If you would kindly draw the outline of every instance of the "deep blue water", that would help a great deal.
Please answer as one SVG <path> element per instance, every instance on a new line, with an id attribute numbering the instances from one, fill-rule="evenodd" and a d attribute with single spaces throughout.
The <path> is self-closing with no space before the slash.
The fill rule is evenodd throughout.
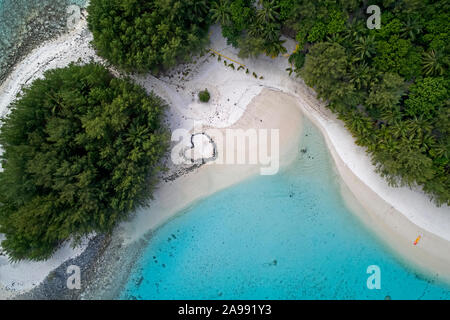
<path id="1" fill-rule="evenodd" d="M 259 176 L 218 193 L 193 205 L 161 227 L 153 234 L 146 249 L 130 274 L 129 280 L 121 295 L 120 299 L 385 299 L 388 295 L 393 299 L 450 299 L 449 286 L 421 276 L 402 262 L 370 232 L 346 206 L 339 192 L 338 178 L 333 170 L 330 158 L 322 137 L 315 127 L 306 121 L 303 143 L 299 148 L 298 159 L 288 168 L 276 176 Z M 371 265 L 378 265 L 381 271 L 381 289 L 368 290 L 367 285 L 367 268 Z"/>

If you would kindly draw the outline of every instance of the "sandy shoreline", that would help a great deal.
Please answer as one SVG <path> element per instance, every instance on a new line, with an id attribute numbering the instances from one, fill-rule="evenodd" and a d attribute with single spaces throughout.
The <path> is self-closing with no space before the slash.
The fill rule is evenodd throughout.
<path id="1" fill-rule="evenodd" d="M 242 117 L 232 128 L 246 129 L 251 128 L 277 128 L 281 130 L 280 138 L 283 162 L 282 166 L 288 166 L 298 153 L 301 137 L 303 117 L 307 117 L 318 127 L 324 137 L 333 160 L 334 168 L 339 174 L 341 185 L 341 193 L 351 211 L 404 263 L 420 274 L 424 274 L 432 281 L 450 283 L 449 271 L 450 257 L 441 254 L 449 252 L 450 246 L 449 242 L 413 224 L 401 213 L 383 200 L 351 171 L 330 142 L 327 130 L 316 120 L 320 113 L 305 113 L 305 106 L 293 95 L 264 88 L 261 93 L 252 100 Z M 122 255 L 127 255 L 128 247 L 135 254 L 135 244 L 143 240 L 142 248 L 146 247 L 145 241 L 151 241 L 152 233 L 165 223 L 197 202 L 217 192 L 258 174 L 258 167 L 230 165 L 205 165 L 193 172 L 183 176 L 172 182 L 162 184 L 156 192 L 150 208 L 141 209 L 133 219 L 123 224 L 114 236 L 123 239 L 124 247 L 119 249 Z M 107 260 L 110 270 L 100 276 L 101 285 L 96 284 L 96 289 L 90 288 L 84 298 L 89 299 L 97 297 L 116 300 L 127 280 L 126 276 L 121 271 L 123 264 Z M 422 234 L 423 240 L 419 246 L 414 246 L 410 240 L 418 233 Z M 111 280 L 111 274 L 119 273 L 122 282 L 118 284 Z M 125 258 L 126 263 L 132 268 L 129 259 Z M 114 289 L 104 290 L 104 286 Z M 326 114 L 327 110 L 321 110 Z"/>
<path id="2" fill-rule="evenodd" d="M 335 141 L 339 136 L 331 127 L 323 124 L 324 119 L 321 114 L 305 109 L 305 104 L 301 104 L 304 113 L 320 130 L 325 140 L 330 153 L 334 161 L 335 169 L 338 173 L 341 181 L 341 193 L 348 206 L 362 221 L 369 229 L 373 230 L 384 244 L 390 248 L 404 261 L 417 270 L 426 274 L 433 279 L 450 283 L 450 241 L 412 222 L 407 215 L 395 208 L 393 203 L 388 202 L 353 171 L 351 165 L 338 149 L 339 143 Z M 321 110 L 326 114 L 328 113 L 326 121 L 338 126 L 335 130 L 346 130 L 342 133 L 350 135 L 343 126 L 329 110 Z M 438 213 L 450 214 L 448 207 L 438 208 L 430 203 L 430 208 L 437 208 Z M 413 243 L 419 234 L 421 239 L 417 247 Z M 413 193 L 418 191 L 408 190 Z M 358 148 L 354 143 L 354 149 Z M 423 204 L 426 208 L 428 203 Z"/>
<path id="3" fill-rule="evenodd" d="M 419 271 L 427 274 L 434 279 L 438 279 L 450 283 L 450 254 L 444 255 L 450 251 L 450 242 L 443 238 L 413 223 L 391 204 L 387 202 L 354 173 L 338 152 L 330 137 L 330 129 L 322 124 L 325 114 L 327 123 L 334 123 L 339 125 L 341 129 L 346 130 L 329 111 L 322 109 L 320 113 L 312 110 L 308 110 L 308 106 L 292 95 L 278 91 L 264 89 L 249 105 L 243 116 L 232 128 L 248 129 L 261 126 L 253 121 L 248 121 L 254 114 L 263 118 L 266 125 L 270 123 L 269 128 L 293 128 L 292 120 L 298 121 L 301 117 L 306 116 L 319 128 L 326 142 L 342 184 L 341 193 L 348 206 L 362 221 L 371 230 L 403 260 L 414 267 Z M 120 234 L 125 240 L 125 245 L 135 241 L 150 231 L 155 229 L 179 212 L 195 202 L 225 188 L 244 180 L 259 172 L 248 166 L 222 166 L 212 165 L 202 167 L 194 173 L 182 177 L 169 184 L 164 184 L 156 193 L 150 209 L 143 209 L 139 211 L 137 217 L 124 224 Z M 285 159 L 283 165 L 288 165 L 295 156 L 300 141 L 301 125 L 294 130 L 284 131 L 281 140 L 281 157 Z M 412 245 L 418 234 L 423 238 L 417 246 Z M 175 203 L 173 196 L 177 195 Z"/>
<path id="4" fill-rule="evenodd" d="M 139 209 L 135 218 L 121 225 L 121 235 L 125 241 L 125 245 L 137 240 L 146 234 L 149 230 L 154 230 L 174 215 L 187 207 L 191 204 L 216 192 L 260 173 L 261 165 L 241 164 L 206 164 L 193 173 L 182 176 L 172 182 L 164 183 L 155 193 L 149 208 Z M 258 129 L 268 130 L 279 129 L 281 167 L 286 166 L 294 160 L 300 141 L 300 137 L 302 130 L 302 117 L 299 106 L 296 107 L 297 102 L 295 98 L 286 94 L 270 90 L 264 90 L 253 99 L 240 119 L 230 129 Z M 257 152 L 257 150 L 252 150 L 247 144 L 247 152 Z M 224 152 L 219 148 L 218 153 Z M 208 128 L 204 131 L 208 134 Z"/>
<path id="5" fill-rule="evenodd" d="M 289 76 L 285 70 L 289 65 L 284 56 L 273 59 L 266 57 L 244 61 L 247 67 L 264 78 L 257 79 L 226 67 L 211 57 L 204 57 L 188 66 L 193 70 L 188 77 L 168 77 L 157 79 L 151 76 L 132 76 L 137 82 L 164 98 L 170 104 L 169 121 L 170 129 L 183 128 L 191 130 L 198 122 L 208 128 L 280 128 L 281 156 L 287 165 L 300 141 L 301 121 L 303 114 L 313 121 L 323 134 L 335 164 L 345 186 L 342 193 L 354 212 L 396 252 L 402 257 L 434 275 L 438 274 L 442 278 L 450 279 L 450 209 L 446 206 L 436 208 L 422 191 L 405 188 L 392 188 L 376 174 L 368 156 L 363 149 L 355 145 L 353 138 L 340 121 L 315 98 L 313 92 L 299 79 Z M 120 226 L 116 235 L 124 238 L 126 244 L 130 244 L 161 224 L 178 212 L 198 200 L 258 173 L 259 166 L 243 165 L 238 166 L 216 165 L 206 165 L 171 182 L 161 183 L 150 209 L 139 209 L 134 219 Z M 47 43 L 35 50 L 14 70 L 0 88 L 0 115 L 4 115 L 9 104 L 24 85 L 41 76 L 45 70 L 64 66 L 79 59 L 86 62 L 91 59 L 101 61 L 89 45 L 92 36 L 87 30 L 85 22 L 81 22 L 78 28 L 69 34 Z M 32 283 L 9 271 L 26 266 L 30 270 L 36 270 L 26 262 L 13 266 L 2 260 L 0 264 L 0 299 L 17 292 L 1 290 L 4 285 L 16 281 L 23 282 L 21 290 L 26 291 L 44 279 L 54 266 L 41 268 L 34 277 Z M 215 26 L 212 30 L 211 47 L 234 59 L 238 59 L 235 49 L 228 46 L 220 34 L 220 29 Z M 199 104 L 192 95 L 197 89 L 208 87 L 213 94 L 212 102 L 207 105 Z M 295 48 L 295 42 L 287 39 L 286 45 L 289 52 Z M 413 246 L 412 242 L 419 235 L 423 236 L 418 246 Z M 67 254 L 80 254 L 78 250 Z M 181 65 L 173 74 L 183 69 Z M 64 259 L 56 260 L 61 263 L 69 258 Z M 174 202 L 173 194 L 178 195 Z"/>
<path id="6" fill-rule="evenodd" d="M 32 81 L 43 76 L 44 72 L 50 69 L 67 66 L 69 63 L 79 61 L 88 62 L 92 59 L 98 61 L 102 61 L 95 54 L 94 50 L 90 47 L 91 35 L 86 28 L 85 21 L 81 21 L 79 25 L 71 32 L 63 35 L 53 40 L 47 41 L 33 51 L 14 67 L 14 69 L 0 87 L 0 117 L 6 116 L 8 106 L 15 98 L 23 86 L 29 85 Z M 10 263 L 7 256 L 0 254 L 0 299 L 10 298 L 14 296 L 28 291 L 40 284 L 50 272 L 66 261 L 78 257 L 86 248 L 89 240 L 87 237 L 82 245 L 76 248 L 72 248 L 69 243 L 65 243 L 49 260 L 41 262 L 31 262 L 25 261 L 18 263 Z M 3 236 L 0 233 L 0 242 Z"/>

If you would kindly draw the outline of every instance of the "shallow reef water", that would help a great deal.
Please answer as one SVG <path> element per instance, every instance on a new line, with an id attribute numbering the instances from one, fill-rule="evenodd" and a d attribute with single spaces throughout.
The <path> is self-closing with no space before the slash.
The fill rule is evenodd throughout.
<path id="1" fill-rule="evenodd" d="M 320 132 L 307 120 L 295 162 L 275 176 L 259 176 L 217 193 L 192 205 L 153 232 L 146 248 L 130 274 L 128 281 L 119 298 L 126 299 L 450 299 L 450 293 L 448 285 L 422 275 L 399 259 L 372 231 L 368 229 L 346 205 L 340 193 L 338 176 L 333 169 L 332 161 Z M 367 272 L 370 265 L 378 267 L 380 272 L 380 289 L 368 289 L 367 280 L 372 274 Z"/>
<path id="2" fill-rule="evenodd" d="M 6 76 L 12 67 L 16 63 L 33 48 L 43 42 L 66 30 L 68 14 L 67 10 L 69 6 L 74 4 L 83 7 L 87 4 L 85 0 L 0 0 L 0 83 Z"/>

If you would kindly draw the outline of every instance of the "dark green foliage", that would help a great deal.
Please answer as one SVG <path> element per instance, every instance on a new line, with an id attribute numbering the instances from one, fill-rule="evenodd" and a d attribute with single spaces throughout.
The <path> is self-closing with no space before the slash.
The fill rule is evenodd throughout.
<path id="1" fill-rule="evenodd" d="M 2 120 L 0 143 L 5 150 L 1 158 L 4 171 L 0 173 L 0 232 L 7 236 L 1 245 L 13 260 L 28 259 L 37 260 L 47 258 L 60 243 L 72 237 L 76 239 L 92 231 L 107 232 L 119 221 L 127 217 L 128 213 L 147 199 L 154 184 L 159 162 L 168 147 L 167 134 L 161 123 L 165 105 L 163 101 L 153 94 L 149 95 L 141 88 L 129 82 L 112 77 L 107 70 L 98 65 L 92 64 L 84 66 L 71 65 L 67 68 L 48 71 L 43 80 L 35 80 L 11 106 L 10 114 Z"/>
<path id="2" fill-rule="evenodd" d="M 393 36 L 387 41 L 378 41 L 376 50 L 377 52 L 374 61 L 374 67 L 379 70 L 385 72 L 389 71 L 397 73 L 409 80 L 414 77 L 419 76 L 421 72 L 421 56 L 418 49 L 415 49 L 412 45 L 410 40 L 401 39 L 397 36 Z"/>
<path id="3" fill-rule="evenodd" d="M 449 83 L 450 49 L 450 3 L 445 0 L 384 0 L 369 2 L 381 6 L 382 24 L 380 30 L 369 30 L 366 26 L 368 1 L 359 0 L 310 1 L 306 0 L 260 0 L 257 6 L 246 0 L 217 0 L 226 19 L 215 19 L 223 26 L 223 35 L 235 46 L 239 47 L 241 58 L 255 57 L 262 53 L 273 56 L 286 52 L 280 40 L 282 32 L 298 41 L 298 48 L 290 57 L 291 67 L 286 69 L 290 74 L 295 73 L 302 76 L 307 84 L 315 89 L 320 97 L 328 101 L 330 108 L 338 114 L 355 137 L 358 144 L 367 147 L 380 173 L 393 185 L 419 185 L 439 204 L 450 203 Z M 239 19 L 237 12 L 244 12 L 245 19 Z"/>
<path id="4" fill-rule="evenodd" d="M 435 20 L 443 22 L 443 12 L 448 12 L 449 4 L 445 1 L 395 1 L 383 8 L 382 26 L 381 30 L 369 30 L 355 20 L 348 21 L 349 27 L 348 31 L 338 29 L 323 42 L 324 28 L 320 36 L 316 36 L 320 18 L 308 27 L 309 13 L 299 12 L 299 17 L 305 16 L 301 25 L 307 29 L 299 29 L 300 37 L 308 46 L 305 65 L 300 72 L 307 84 L 315 88 L 319 95 L 330 102 L 330 106 L 339 116 L 357 139 L 357 143 L 367 147 L 379 172 L 393 185 L 421 186 L 439 204 L 450 204 L 450 172 L 449 159 L 450 145 L 448 135 L 450 122 L 448 118 L 449 96 L 449 45 L 440 41 L 448 36 L 448 22 L 441 26 L 437 26 Z M 335 7 L 318 4 L 314 7 L 319 18 L 324 11 L 323 27 Z M 361 13 L 357 11 L 351 14 L 357 18 Z"/>
<path id="5" fill-rule="evenodd" d="M 88 25 L 94 36 L 93 43 L 99 54 L 114 64 L 126 70 L 149 71 L 156 73 L 186 60 L 194 53 L 203 48 L 207 41 L 207 32 L 209 25 L 209 1 L 201 0 L 91 0 L 88 9 Z"/>
<path id="6" fill-rule="evenodd" d="M 139 0 L 93 0 L 90 9 L 90 25 L 95 37 L 95 43 L 100 53 L 116 64 L 132 69 L 157 71 L 184 59 L 202 44 L 210 16 L 212 22 L 221 24 L 223 34 L 230 44 L 240 49 L 239 57 L 250 58 L 263 54 L 274 57 L 286 53 L 282 34 L 296 38 L 299 47 L 290 57 L 291 68 L 285 69 L 291 73 L 301 74 L 308 85 L 314 87 L 322 98 L 328 100 L 330 106 L 346 123 L 360 144 L 367 147 L 382 174 L 394 184 L 419 184 L 439 203 L 450 203 L 449 179 L 450 175 L 448 139 L 443 132 L 447 132 L 448 91 L 450 57 L 450 3 L 445 0 L 382 0 L 369 3 L 380 5 L 382 14 L 382 27 L 378 30 L 369 30 L 366 26 L 368 1 L 356 0 L 312 1 L 306 0 L 261 0 L 256 3 L 252 0 L 215 0 L 211 1 Z M 418 124 L 425 126 L 423 130 L 414 129 L 408 136 L 394 134 L 400 128 L 404 134 L 406 125 L 415 129 Z M 209 7 L 209 14 L 204 10 L 206 2 Z"/>
<path id="7" fill-rule="evenodd" d="M 345 100 L 353 92 L 354 87 L 347 79 L 348 58 L 343 47 L 339 44 L 323 42 L 325 43 L 319 43 L 312 48 L 309 55 L 307 56 L 305 65 L 300 74 L 302 75 L 306 83 L 315 88 L 320 97 L 323 97 L 332 100 L 336 102 Z"/>
<path id="8" fill-rule="evenodd" d="M 425 78 L 419 80 L 413 85 L 410 87 L 408 99 L 405 102 L 405 113 L 410 116 L 417 117 L 422 117 L 426 119 L 431 119 L 437 116 L 437 112 L 442 108 L 444 108 L 449 97 L 449 80 L 445 80 L 444 78 Z"/>
<path id="9" fill-rule="evenodd" d="M 210 94 L 208 90 L 206 89 L 201 91 L 200 91 L 198 95 L 200 101 L 205 103 L 209 102 L 210 98 Z"/>
<path id="10" fill-rule="evenodd" d="M 227 39 L 228 43 L 240 49 L 239 56 L 243 58 L 255 57 L 263 53 L 269 56 L 275 57 L 286 52 L 281 39 L 280 7 L 279 1 L 273 0 L 267 0 L 261 1 L 261 8 L 256 10 L 252 0 L 216 0 L 212 6 L 212 17 L 213 21 L 222 24 L 222 34 Z"/>

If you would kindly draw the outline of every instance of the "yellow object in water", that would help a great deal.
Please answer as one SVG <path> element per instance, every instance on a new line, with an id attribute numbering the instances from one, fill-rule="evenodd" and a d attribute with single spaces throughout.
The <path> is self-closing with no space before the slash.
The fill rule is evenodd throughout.
<path id="1" fill-rule="evenodd" d="M 421 236 L 419 235 L 414 242 L 414 246 L 415 244 L 416 246 L 421 238 Z"/>

